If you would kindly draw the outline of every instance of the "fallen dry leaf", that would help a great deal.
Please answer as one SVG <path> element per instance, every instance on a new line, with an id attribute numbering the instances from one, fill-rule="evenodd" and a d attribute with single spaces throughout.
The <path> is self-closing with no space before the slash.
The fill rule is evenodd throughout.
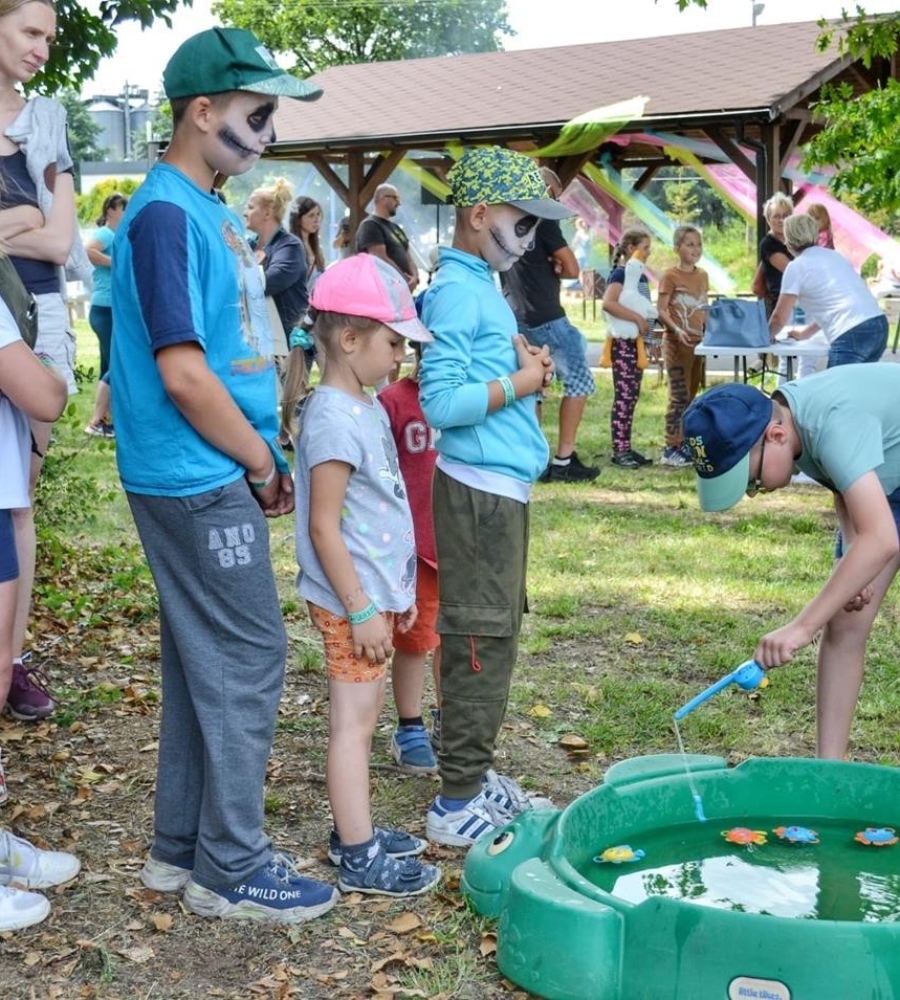
<path id="1" fill-rule="evenodd" d="M 173 916 L 168 913 L 159 912 L 151 914 L 150 919 L 155 929 L 160 932 L 168 932 L 173 927 Z"/>
<path id="2" fill-rule="evenodd" d="M 551 709 L 542 704 L 536 704 L 529 710 L 528 714 L 535 718 L 549 718 L 552 714 Z"/>
<path id="3" fill-rule="evenodd" d="M 497 941 L 496 934 L 492 933 L 485 933 L 482 937 L 479 947 L 480 954 L 485 957 L 496 953 L 497 947 Z"/>
<path id="4" fill-rule="evenodd" d="M 414 913 L 406 912 L 399 915 L 387 925 L 387 930 L 393 933 L 400 934 L 405 934 L 421 926 L 421 921 Z"/>
<path id="5" fill-rule="evenodd" d="M 115 952 L 122 957 L 139 964 L 143 964 L 152 960 L 155 956 L 154 950 L 150 947 L 145 945 L 128 948 L 119 949 Z"/>

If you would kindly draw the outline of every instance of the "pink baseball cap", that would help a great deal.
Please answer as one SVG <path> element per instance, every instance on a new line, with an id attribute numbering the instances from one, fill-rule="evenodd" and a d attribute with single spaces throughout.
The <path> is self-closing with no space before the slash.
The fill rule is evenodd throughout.
<path id="1" fill-rule="evenodd" d="M 418 318 L 415 305 L 406 282 L 394 267 L 377 257 L 367 253 L 360 254 L 338 261 L 320 275 L 314 286 L 310 301 L 315 310 L 326 311 L 367 318 L 380 322 L 402 336 L 414 341 L 429 342 L 434 338 Z"/>

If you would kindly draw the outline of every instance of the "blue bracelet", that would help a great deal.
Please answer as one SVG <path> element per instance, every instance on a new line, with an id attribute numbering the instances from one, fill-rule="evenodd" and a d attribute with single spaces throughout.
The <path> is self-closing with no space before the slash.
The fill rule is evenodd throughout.
<path id="1" fill-rule="evenodd" d="M 360 611 L 348 613 L 347 617 L 351 625 L 359 625 L 373 618 L 378 612 L 374 602 L 370 601 L 368 605 Z"/>

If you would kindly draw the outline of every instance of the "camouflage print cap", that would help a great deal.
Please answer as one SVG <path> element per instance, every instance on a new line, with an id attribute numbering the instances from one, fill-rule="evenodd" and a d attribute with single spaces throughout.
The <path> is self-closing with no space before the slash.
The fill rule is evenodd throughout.
<path id="1" fill-rule="evenodd" d="M 479 204 L 510 204 L 536 217 L 546 219 L 563 219 L 576 214 L 565 206 L 548 196 L 547 186 L 538 166 L 530 156 L 497 146 L 486 146 L 468 150 L 448 173 L 447 179 L 450 187 L 453 204 L 459 207 L 469 207 Z"/>

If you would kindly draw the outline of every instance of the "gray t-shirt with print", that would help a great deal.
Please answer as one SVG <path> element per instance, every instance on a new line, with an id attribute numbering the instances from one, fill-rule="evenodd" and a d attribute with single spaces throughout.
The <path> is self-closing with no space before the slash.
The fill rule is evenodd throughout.
<path id="1" fill-rule="evenodd" d="M 412 518 L 386 411 L 376 399 L 364 401 L 327 386 L 319 386 L 303 408 L 301 431 L 297 442 L 295 480 L 296 498 L 296 551 L 300 569 L 297 580 L 299 595 L 339 616 L 347 614 L 341 599 L 335 594 L 320 564 L 308 535 L 310 470 L 317 465 L 330 461 L 345 462 L 351 469 L 341 520 L 341 533 L 363 588 L 379 611 L 405 612 L 414 604 L 416 559 Z"/>

